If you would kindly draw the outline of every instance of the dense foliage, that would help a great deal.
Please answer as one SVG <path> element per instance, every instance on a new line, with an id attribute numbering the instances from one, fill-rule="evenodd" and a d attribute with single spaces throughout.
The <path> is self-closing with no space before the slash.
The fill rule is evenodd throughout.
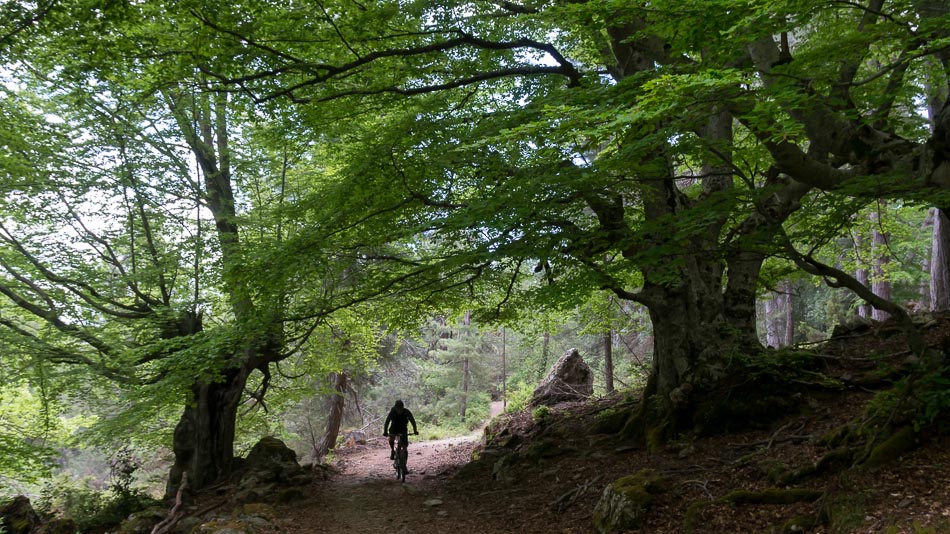
<path id="1" fill-rule="evenodd" d="M 166 492 L 173 493 L 185 472 L 198 488 L 229 472 L 232 455 L 266 432 L 313 445 L 324 430 L 327 396 L 349 397 L 345 426 L 370 428 L 395 397 L 404 397 L 425 424 L 473 429 L 503 393 L 521 403 L 553 361 L 570 346 L 580 346 L 602 375 L 598 388 L 645 386 L 648 407 L 625 424 L 625 436 L 673 434 L 690 428 L 727 385 L 765 345 L 822 340 L 835 323 L 870 311 L 891 315 L 913 335 L 906 308 L 929 309 L 950 291 L 945 218 L 950 182 L 950 12 L 939 0 L 731 0 L 624 2 L 350 2 L 64 2 L 5 2 L 0 10 L 0 77 L 0 295 L 0 477 L 27 484 L 46 474 L 63 447 L 131 443 L 142 450 L 167 450 L 173 463 Z M 328 376 L 348 376 L 348 390 L 335 392 Z M 822 280 L 851 293 L 817 286 Z"/>

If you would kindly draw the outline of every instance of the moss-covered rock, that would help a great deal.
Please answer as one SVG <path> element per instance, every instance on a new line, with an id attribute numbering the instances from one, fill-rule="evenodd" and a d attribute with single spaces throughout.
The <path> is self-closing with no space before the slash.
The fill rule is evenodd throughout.
<path id="1" fill-rule="evenodd" d="M 793 517 L 785 521 L 782 525 L 772 530 L 774 534 L 798 534 L 806 532 L 811 532 L 820 522 L 817 515 L 803 515 Z"/>
<path id="2" fill-rule="evenodd" d="M 252 526 L 237 520 L 229 518 L 219 518 L 200 525 L 194 529 L 193 534 L 255 534 L 255 530 Z"/>
<path id="3" fill-rule="evenodd" d="M 664 491 L 664 479 L 651 470 L 643 470 L 635 474 L 618 479 L 606 487 L 600 500 L 596 506 L 593 515 L 594 526 L 600 534 L 610 534 L 625 530 L 638 529 L 643 525 L 652 504 L 654 494 Z"/>
<path id="4" fill-rule="evenodd" d="M 510 453 L 499 458 L 495 461 L 492 467 L 492 478 L 500 482 L 515 482 L 518 478 L 514 467 L 522 460 L 522 456 L 518 453 Z"/>
<path id="5" fill-rule="evenodd" d="M 0 526 L 2 526 L 7 534 L 27 534 L 39 525 L 40 519 L 38 515 L 33 508 L 29 498 L 20 495 L 7 502 L 0 505 Z"/>
<path id="6" fill-rule="evenodd" d="M 239 515 L 258 517 L 266 519 L 272 519 L 276 517 L 276 514 L 272 506 L 265 503 L 248 503 L 238 508 L 235 512 Z"/>
<path id="7" fill-rule="evenodd" d="M 622 430 L 627 420 L 631 417 L 632 409 L 629 407 L 615 408 L 617 407 L 606 410 L 598 414 L 595 418 L 590 428 L 591 434 L 616 434 Z"/>
<path id="8" fill-rule="evenodd" d="M 303 500 L 306 496 L 302 490 L 298 488 L 287 488 L 289 489 L 284 489 L 278 492 L 274 500 L 275 504 L 284 504 L 301 500 Z"/>
<path id="9" fill-rule="evenodd" d="M 38 530 L 38 534 L 75 534 L 77 531 L 77 525 L 72 519 L 66 518 L 53 518 L 41 526 Z"/>
<path id="10" fill-rule="evenodd" d="M 269 482 L 273 481 L 286 482 L 296 475 L 301 473 L 302 469 L 297 461 L 295 452 L 289 448 L 279 439 L 269 436 L 263 438 L 253 446 L 244 462 L 243 469 L 249 471 L 245 478 L 252 478 L 264 482 Z M 249 485 L 242 482 L 242 485 Z"/>
<path id="11" fill-rule="evenodd" d="M 166 517 L 163 509 L 150 509 L 144 511 L 135 513 L 129 516 L 120 526 L 120 534 L 149 534 L 155 525 L 162 521 Z"/>

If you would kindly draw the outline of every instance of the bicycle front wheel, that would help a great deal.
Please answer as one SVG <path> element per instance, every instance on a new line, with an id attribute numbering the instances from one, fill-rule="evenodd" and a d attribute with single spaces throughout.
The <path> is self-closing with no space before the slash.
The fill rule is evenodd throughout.
<path id="1" fill-rule="evenodd" d="M 406 449 L 401 449 L 397 451 L 396 464 L 396 469 L 397 479 L 404 483 L 407 472 L 407 460 L 408 455 Z"/>

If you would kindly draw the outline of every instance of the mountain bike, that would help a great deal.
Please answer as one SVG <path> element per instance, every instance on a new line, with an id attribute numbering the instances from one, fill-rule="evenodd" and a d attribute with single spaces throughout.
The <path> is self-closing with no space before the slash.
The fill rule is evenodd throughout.
<path id="1" fill-rule="evenodd" d="M 405 482 L 405 478 L 408 471 L 407 463 L 408 457 L 408 435 L 404 433 L 396 434 L 397 438 L 397 445 L 395 451 L 394 467 L 396 471 L 396 478 L 402 482 Z"/>

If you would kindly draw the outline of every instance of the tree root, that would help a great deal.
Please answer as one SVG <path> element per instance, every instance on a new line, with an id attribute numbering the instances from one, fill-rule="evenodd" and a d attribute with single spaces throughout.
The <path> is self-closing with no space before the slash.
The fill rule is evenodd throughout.
<path id="1" fill-rule="evenodd" d="M 844 447 L 830 451 L 814 463 L 793 471 L 782 474 L 775 482 L 781 486 L 785 486 L 798 483 L 807 478 L 829 472 L 834 470 L 846 468 L 851 466 L 855 455 L 861 450 L 858 448 L 852 448 Z"/>
<path id="2" fill-rule="evenodd" d="M 785 489 L 771 488 L 760 492 L 753 492 L 745 490 L 736 490 L 718 499 L 710 501 L 698 501 L 691 504 L 687 510 L 684 522 L 684 532 L 689 533 L 695 532 L 701 518 L 700 516 L 704 508 L 720 504 L 740 505 L 744 504 L 765 505 L 786 505 L 801 502 L 814 502 L 826 495 L 824 491 L 802 488 L 795 488 Z"/>
<path id="3" fill-rule="evenodd" d="M 177 491 L 174 505 L 165 519 L 154 526 L 150 534 L 165 534 L 171 530 L 185 513 L 181 508 L 183 501 L 183 494 L 188 484 L 187 472 L 182 472 L 181 481 Z"/>
<path id="4" fill-rule="evenodd" d="M 560 496 L 554 501 L 550 503 L 551 508 L 558 512 L 562 512 L 572 505 L 576 500 L 587 493 L 589 489 L 601 479 L 603 475 L 599 475 L 589 480 L 586 483 L 578 485 Z"/>

